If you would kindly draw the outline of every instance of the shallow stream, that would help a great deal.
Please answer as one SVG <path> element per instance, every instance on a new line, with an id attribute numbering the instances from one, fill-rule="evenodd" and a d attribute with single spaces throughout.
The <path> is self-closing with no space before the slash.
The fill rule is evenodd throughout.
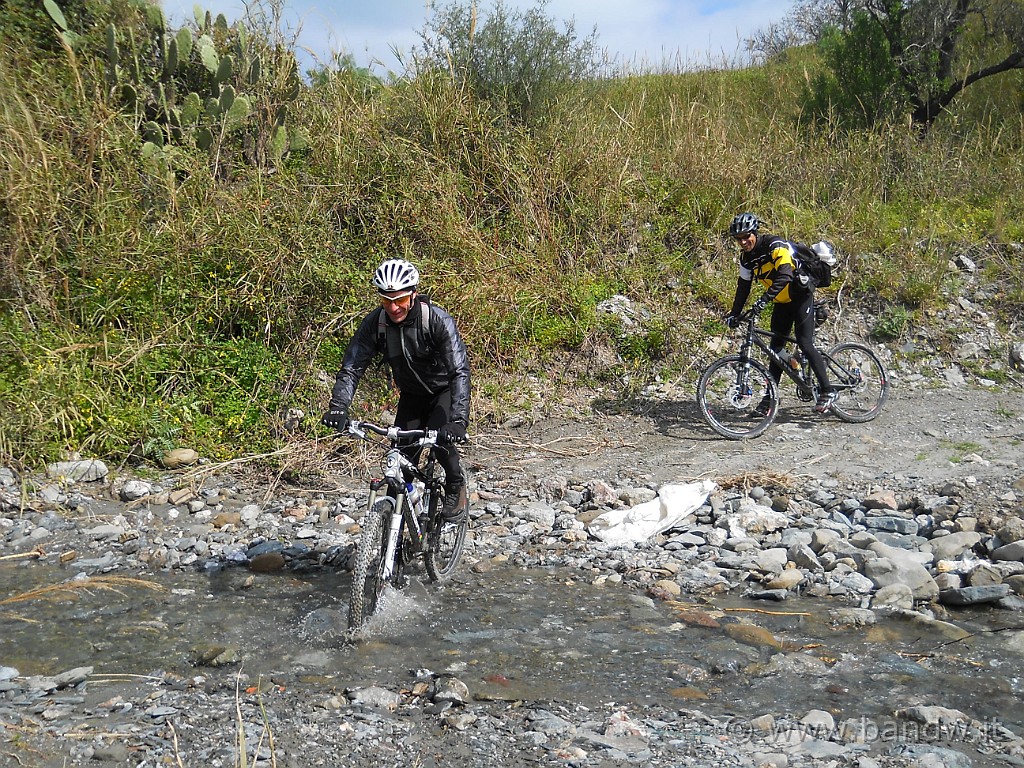
<path id="1" fill-rule="evenodd" d="M 497 567 L 485 573 L 463 572 L 443 588 L 413 581 L 403 592 L 393 594 L 358 642 L 345 639 L 347 574 L 254 574 L 243 568 L 147 577 L 159 591 L 130 582 L 112 590 L 81 591 L 75 600 L 37 600 L 0 606 L 1 666 L 14 666 L 24 675 L 52 674 L 91 664 L 97 675 L 147 675 L 161 669 L 192 677 L 210 658 L 231 659 L 253 680 L 261 678 L 322 694 L 375 684 L 395 690 L 412 682 L 415 670 L 450 671 L 465 682 L 476 700 L 558 702 L 594 708 L 611 705 L 654 704 L 746 719 L 767 713 L 799 718 L 811 708 L 831 711 L 837 722 L 855 717 L 886 723 L 899 708 L 925 704 L 959 709 L 982 723 L 998 723 L 1024 734 L 1024 620 L 1019 614 L 991 609 L 965 610 L 944 618 L 976 634 L 954 642 L 900 618 L 881 618 L 871 627 L 834 626 L 829 612 L 846 604 L 803 598 L 771 604 L 728 595 L 709 603 L 683 597 L 677 602 L 654 601 L 623 586 L 597 586 L 577 581 L 570 571 Z M 61 581 L 73 574 L 40 564 L 0 565 L 5 596 Z"/>

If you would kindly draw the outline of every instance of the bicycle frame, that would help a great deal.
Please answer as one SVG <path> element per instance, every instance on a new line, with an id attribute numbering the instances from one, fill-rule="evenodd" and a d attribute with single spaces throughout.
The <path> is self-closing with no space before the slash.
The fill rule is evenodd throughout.
<path id="1" fill-rule="evenodd" d="M 390 446 L 384 453 L 382 463 L 383 476 L 370 482 L 370 496 L 353 570 L 348 628 L 355 629 L 376 611 L 378 600 L 387 586 L 401 588 L 406 564 L 415 559 L 422 559 L 425 570 L 432 582 L 446 581 L 458 566 L 465 542 L 468 525 L 468 497 L 458 519 L 444 521 L 443 512 L 448 501 L 440 474 L 436 472 L 438 461 L 433 449 L 437 446 L 438 432 L 433 430 L 406 430 L 363 422 L 349 422 L 348 433 L 366 439 L 367 431 L 389 438 Z M 411 504 L 407 492 L 406 477 L 424 483 L 423 503 Z M 422 468 L 403 454 L 403 450 L 429 450 Z"/>
<path id="2" fill-rule="evenodd" d="M 739 351 L 740 358 L 744 361 L 751 359 L 751 348 L 755 347 L 759 349 L 771 360 L 775 362 L 790 379 L 796 384 L 798 393 L 804 398 L 813 399 L 817 393 L 817 382 L 809 368 L 808 362 L 805 357 L 801 362 L 800 368 L 795 369 L 777 352 L 770 345 L 770 341 L 774 339 L 781 339 L 788 344 L 798 345 L 797 340 L 793 337 L 758 328 L 755 324 L 756 318 L 752 317 L 743 320 L 748 326 Z M 838 389 L 842 385 L 836 385 Z"/>
<path id="3" fill-rule="evenodd" d="M 400 452 L 398 444 L 403 431 L 394 426 L 383 432 L 366 423 L 353 422 L 349 429 L 352 434 L 366 439 L 364 428 L 385 435 L 392 443 L 391 448 L 386 452 L 382 461 L 383 477 L 371 481 L 368 508 L 372 508 L 379 498 L 381 490 L 385 490 L 387 498 L 393 498 L 392 511 L 387 531 L 388 538 L 380 574 L 384 581 L 391 581 L 395 575 L 397 560 L 396 555 L 400 537 L 403 518 L 409 534 L 414 554 L 423 554 L 426 537 L 423 521 L 418 519 L 408 499 L 405 479 L 407 475 L 422 482 L 425 488 L 425 497 L 437 491 L 434 487 L 436 481 Z M 436 432 L 419 438 L 403 447 L 433 447 L 436 441 Z M 427 466 L 431 466 L 435 459 L 431 454 Z"/>

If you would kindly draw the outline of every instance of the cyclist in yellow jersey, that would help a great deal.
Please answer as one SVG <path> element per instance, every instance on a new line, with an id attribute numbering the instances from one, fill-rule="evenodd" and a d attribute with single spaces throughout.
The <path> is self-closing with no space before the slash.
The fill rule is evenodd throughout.
<path id="1" fill-rule="evenodd" d="M 765 292 L 751 307 L 756 315 L 771 302 L 773 306 L 770 328 L 775 336 L 770 344 L 778 352 L 786 345 L 783 337 L 791 333 L 809 362 L 819 384 L 819 396 L 814 410 L 819 413 L 828 413 L 838 394 L 831 388 L 823 359 L 813 343 L 814 327 L 814 282 L 799 272 L 795 256 L 796 250 L 794 244 L 780 237 L 760 232 L 761 222 L 754 213 L 744 212 L 734 217 L 729 232 L 741 248 L 740 271 L 732 309 L 723 321 L 731 328 L 736 328 L 755 279 L 765 287 Z M 772 360 L 768 371 L 777 384 L 781 379 L 782 369 Z M 770 406 L 770 399 L 766 397 L 755 409 L 755 415 L 764 415 Z"/>

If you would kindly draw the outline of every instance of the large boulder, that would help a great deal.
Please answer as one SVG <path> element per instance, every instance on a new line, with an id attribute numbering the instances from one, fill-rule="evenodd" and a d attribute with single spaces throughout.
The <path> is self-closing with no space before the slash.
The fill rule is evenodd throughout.
<path id="1" fill-rule="evenodd" d="M 930 553 L 914 552 L 886 545 L 880 542 L 873 542 L 868 546 L 868 550 L 874 552 L 877 557 L 864 563 L 864 573 L 879 589 L 897 584 L 903 584 L 910 588 L 915 600 L 921 602 L 929 602 L 937 598 L 939 594 L 938 586 L 925 566 L 933 558 Z"/>

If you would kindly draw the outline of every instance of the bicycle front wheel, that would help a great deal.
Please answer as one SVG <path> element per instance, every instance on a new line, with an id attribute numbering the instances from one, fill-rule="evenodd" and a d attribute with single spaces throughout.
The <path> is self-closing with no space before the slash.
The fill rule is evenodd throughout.
<path id="1" fill-rule="evenodd" d="M 383 578 L 387 523 L 390 519 L 394 503 L 394 499 L 384 498 L 377 501 L 365 514 L 362 520 L 362 530 L 352 582 L 348 622 L 349 629 L 356 629 L 376 611 L 379 599 L 387 584 Z"/>
<path id="2" fill-rule="evenodd" d="M 702 416 L 716 433 L 730 439 L 746 439 L 756 437 L 764 433 L 774 420 L 778 409 L 778 387 L 763 364 L 749 358 L 744 360 L 738 355 L 730 355 L 713 362 L 702 375 L 697 386 L 697 400 Z"/>
<path id="3" fill-rule="evenodd" d="M 444 501 L 443 486 L 438 487 L 438 492 L 431 494 L 429 508 L 430 530 L 427 535 L 427 541 L 424 562 L 428 576 L 434 581 L 442 582 L 448 579 L 457 568 L 463 552 L 468 527 L 469 509 L 469 480 L 467 472 L 466 485 L 466 502 L 459 522 L 446 522 L 441 519 L 441 509 Z"/>
<path id="4" fill-rule="evenodd" d="M 824 356 L 830 380 L 838 392 L 838 398 L 831 408 L 831 412 L 844 422 L 861 423 L 874 419 L 880 412 L 888 397 L 889 383 L 884 366 L 873 350 L 858 342 L 845 342 L 832 347 Z"/>

